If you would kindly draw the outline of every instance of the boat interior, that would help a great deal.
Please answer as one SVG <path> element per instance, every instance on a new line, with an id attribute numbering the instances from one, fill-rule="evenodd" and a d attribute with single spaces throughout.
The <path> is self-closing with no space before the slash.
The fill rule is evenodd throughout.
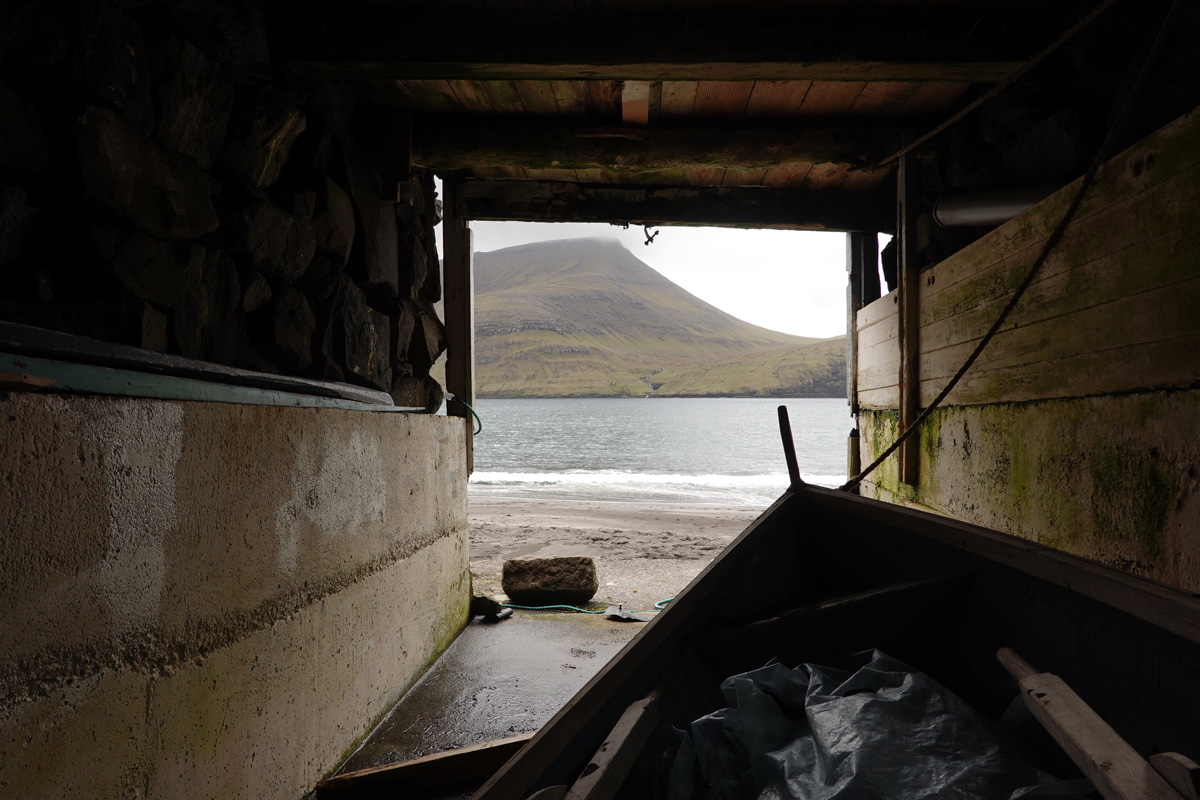
<path id="1" fill-rule="evenodd" d="M 785 494 L 582 691 L 476 796 L 521 798 L 548 786 L 573 783 L 626 709 L 654 691 L 658 700 L 659 722 L 680 727 L 723 706 L 718 685 L 729 676 L 761 667 L 776 658 L 790 668 L 803 663 L 836 664 L 850 653 L 879 649 L 937 680 L 990 719 L 997 721 L 1022 693 L 996 655 L 1008 647 L 1040 670 L 1059 676 L 1139 753 L 1200 753 L 1200 734 L 1193 723 L 1200 704 L 1194 689 L 1200 680 L 1200 600 L 1190 593 L 1131 576 L 1023 540 L 924 512 L 805 485 Z M 1079 772 L 1033 717 L 1012 732 L 1051 774 L 1066 778 Z"/>

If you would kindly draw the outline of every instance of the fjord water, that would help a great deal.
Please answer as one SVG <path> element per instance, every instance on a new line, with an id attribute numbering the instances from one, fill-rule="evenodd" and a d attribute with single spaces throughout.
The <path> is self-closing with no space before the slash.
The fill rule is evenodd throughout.
<path id="1" fill-rule="evenodd" d="M 835 486 L 845 480 L 846 438 L 853 424 L 845 398 L 599 398 L 595 399 L 479 399 L 476 404 L 484 431 L 475 441 L 475 471 L 470 480 L 471 496 L 560 499 L 708 503 L 765 507 L 776 499 L 789 482 L 778 429 L 776 407 L 787 405 L 803 479 L 820 485 Z"/>

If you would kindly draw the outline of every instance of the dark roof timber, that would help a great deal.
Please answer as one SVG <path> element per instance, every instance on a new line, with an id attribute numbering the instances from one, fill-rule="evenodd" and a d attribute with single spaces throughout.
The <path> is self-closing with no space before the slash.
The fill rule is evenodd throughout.
<path id="1" fill-rule="evenodd" d="M 735 168 L 750 169 L 819 164 L 863 166 L 893 150 L 899 143 L 899 133 L 891 130 L 809 129 L 792 126 L 750 127 L 665 127 L 651 128 L 591 125 L 553 120 L 509 121 L 490 117 L 477 119 L 463 117 L 415 119 L 413 134 L 413 164 L 441 171 L 465 170 L 482 167 L 520 167 L 530 169 L 582 169 L 603 168 L 644 172 L 676 169 Z"/>
<path id="2" fill-rule="evenodd" d="M 891 197 L 880 191 L 793 190 L 785 189 L 707 187 L 645 187 L 537 181 L 471 180 L 459 181 L 455 209 L 461 218 L 476 220 L 607 222 L 616 224 L 720 226 L 796 230 L 874 231 L 889 230 Z"/>
<path id="3" fill-rule="evenodd" d="M 288 61 L 307 63 L 312 70 L 332 76 L 371 79 L 545 80 L 552 79 L 655 80 L 783 80 L 999 82 L 1046 42 L 1054 26 L 1018 25 L 1002 16 L 942 10 L 935 18 L 865 16 L 851 9 L 834 17 L 797 14 L 774 16 L 747 13 L 627 15 L 580 14 L 412 13 L 365 10 L 304 16 L 296 13 L 277 22 L 282 26 L 275 49 Z"/>

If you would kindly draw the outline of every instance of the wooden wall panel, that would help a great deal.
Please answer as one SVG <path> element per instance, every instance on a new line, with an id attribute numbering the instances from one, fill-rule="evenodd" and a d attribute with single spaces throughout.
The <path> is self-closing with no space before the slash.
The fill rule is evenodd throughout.
<path id="1" fill-rule="evenodd" d="M 857 313 L 858 345 L 858 395 L 860 408 L 896 408 L 898 395 L 899 355 L 898 332 L 899 320 L 895 292 L 875 300 Z"/>
<path id="2" fill-rule="evenodd" d="M 1170 125 L 1110 161 L 1087 196 L 1073 224 L 1003 328 L 947 400 L 947 405 L 969 405 L 1097 395 L 1194 385 L 1200 373 L 1200 158 L 1200 109 Z M 1074 183 L 921 275 L 921 405 L 927 405 L 950 379 L 1003 308 L 1067 206 L 1076 187 Z M 895 313 L 891 294 L 863 309 L 858 316 L 860 405 L 869 408 L 895 408 L 892 356 L 896 329 L 885 322 Z"/>

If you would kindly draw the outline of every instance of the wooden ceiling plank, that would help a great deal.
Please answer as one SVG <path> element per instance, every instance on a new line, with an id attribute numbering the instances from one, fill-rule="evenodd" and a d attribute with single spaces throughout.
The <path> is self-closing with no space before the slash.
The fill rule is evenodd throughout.
<path id="1" fill-rule="evenodd" d="M 874 157 L 891 151 L 899 140 L 896 132 L 881 130 L 767 128 L 744 126 L 736 130 L 724 127 L 642 128 L 490 118 L 464 122 L 464 117 L 418 117 L 414 123 L 413 164 L 440 170 L 470 169 L 475 166 L 512 166 L 573 169 L 614 168 L 630 171 L 670 169 L 766 169 L 786 165 L 837 164 L 860 167 Z"/>
<path id="2" fill-rule="evenodd" d="M 850 173 L 850 168 L 846 165 L 825 163 L 827 164 L 815 164 L 805 177 L 803 185 L 807 190 L 827 190 L 839 188 Z"/>
<path id="3" fill-rule="evenodd" d="M 849 172 L 838 188 L 855 191 L 871 189 L 880 185 L 893 170 L 893 166 L 889 166 L 874 170 L 854 170 Z"/>
<path id="4" fill-rule="evenodd" d="M 662 86 L 662 91 L 660 113 L 665 118 L 691 115 L 695 104 L 698 87 L 698 81 L 663 81 Z"/>
<path id="5" fill-rule="evenodd" d="M 972 85 L 964 82 L 953 82 L 951 83 L 928 83 L 920 84 L 903 108 L 902 113 L 906 115 L 914 115 L 932 114 L 949 111 L 954 107 Z"/>
<path id="6" fill-rule="evenodd" d="M 493 13 L 409 12 L 382 3 L 361 13 L 307 17 L 299 12 L 281 23 L 278 49 L 281 60 L 305 63 L 316 69 L 381 79 L 416 78 L 495 80 L 579 79 L 688 81 L 693 80 L 750 81 L 754 80 L 1000 82 L 1052 39 L 1057 31 L 1018 24 L 1015 10 L 998 3 L 993 10 L 953 9 L 920 21 L 920 37 L 897 35 L 897 25 L 904 21 L 901 8 L 864 18 L 858 10 L 817 13 L 689 13 L 684 27 L 677 14 L 649 11 L 631 20 L 628 13 L 530 13 L 509 7 Z"/>
<path id="7" fill-rule="evenodd" d="M 487 96 L 495 112 L 501 114 L 519 114 L 524 112 L 524 106 L 520 96 L 512 81 L 481 81 L 480 86 Z"/>
<path id="8" fill-rule="evenodd" d="M 805 116 L 829 116 L 846 114 L 866 86 L 866 82 L 813 81 L 800 108 L 799 113 Z"/>
<path id="9" fill-rule="evenodd" d="M 768 169 L 764 177 L 762 186 L 770 188 L 777 188 L 800 187 L 811 170 L 813 165 L 800 165 L 796 166 L 779 166 Z"/>
<path id="10" fill-rule="evenodd" d="M 524 169 L 524 179 L 531 181 L 545 181 L 574 182 L 576 171 L 563 169 Z"/>
<path id="11" fill-rule="evenodd" d="M 699 168 L 695 169 L 684 169 L 680 184 L 686 186 L 713 186 L 717 187 L 721 186 L 725 174 L 727 170 L 719 168 Z"/>
<path id="12" fill-rule="evenodd" d="M 754 85 L 754 81 L 699 81 L 692 113 L 697 116 L 739 118 L 744 116 Z"/>
<path id="13" fill-rule="evenodd" d="M 395 101 L 400 107 L 412 110 L 416 110 L 420 109 L 420 103 L 412 94 L 408 87 L 409 81 L 397 80 L 392 82 L 390 89 Z"/>
<path id="14" fill-rule="evenodd" d="M 604 119 L 619 119 L 621 114 L 620 90 L 622 82 L 605 80 L 592 80 L 587 82 L 590 99 L 590 108 L 592 115 Z"/>
<path id="15" fill-rule="evenodd" d="M 568 183 L 465 180 L 459 186 L 457 212 L 464 218 L 481 220 L 566 221 L 648 224 L 718 225 L 789 229 L 842 230 L 878 230 L 885 226 L 890 203 L 883 193 L 816 192 L 755 188 L 588 185 Z"/>
<path id="16" fill-rule="evenodd" d="M 526 80 L 514 80 L 512 82 L 521 100 L 525 113 L 534 116 L 559 116 L 558 108 L 553 89 L 548 81 Z"/>
<path id="17" fill-rule="evenodd" d="M 491 113 L 496 111 L 490 99 L 481 82 L 456 80 L 447 82 L 464 110 L 470 113 Z"/>
<path id="18" fill-rule="evenodd" d="M 722 186 L 731 187 L 758 187 L 762 186 L 768 170 L 764 169 L 747 170 L 745 169 L 727 169 L 722 179 Z"/>
<path id="19" fill-rule="evenodd" d="M 463 108 L 447 82 L 443 80 L 415 80 L 402 82 L 401 89 L 413 99 L 415 109 L 437 113 L 463 113 Z"/>
<path id="20" fill-rule="evenodd" d="M 761 80 L 755 82 L 746 110 L 747 116 L 780 117 L 794 117 L 801 107 L 812 81 L 787 81 Z"/>
<path id="21" fill-rule="evenodd" d="M 578 182 L 583 183 L 602 183 L 609 182 L 608 173 L 602 169 L 578 169 L 576 172 Z"/>
<path id="22" fill-rule="evenodd" d="M 874 82 L 866 84 L 852 106 L 846 113 L 850 116 L 893 117 L 898 115 L 916 91 L 920 84 L 913 82 Z"/>
<path id="23" fill-rule="evenodd" d="M 586 116 L 590 105 L 590 93 L 586 81 L 579 80 L 573 81 L 558 80 L 550 82 L 560 115 L 580 117 Z"/>

